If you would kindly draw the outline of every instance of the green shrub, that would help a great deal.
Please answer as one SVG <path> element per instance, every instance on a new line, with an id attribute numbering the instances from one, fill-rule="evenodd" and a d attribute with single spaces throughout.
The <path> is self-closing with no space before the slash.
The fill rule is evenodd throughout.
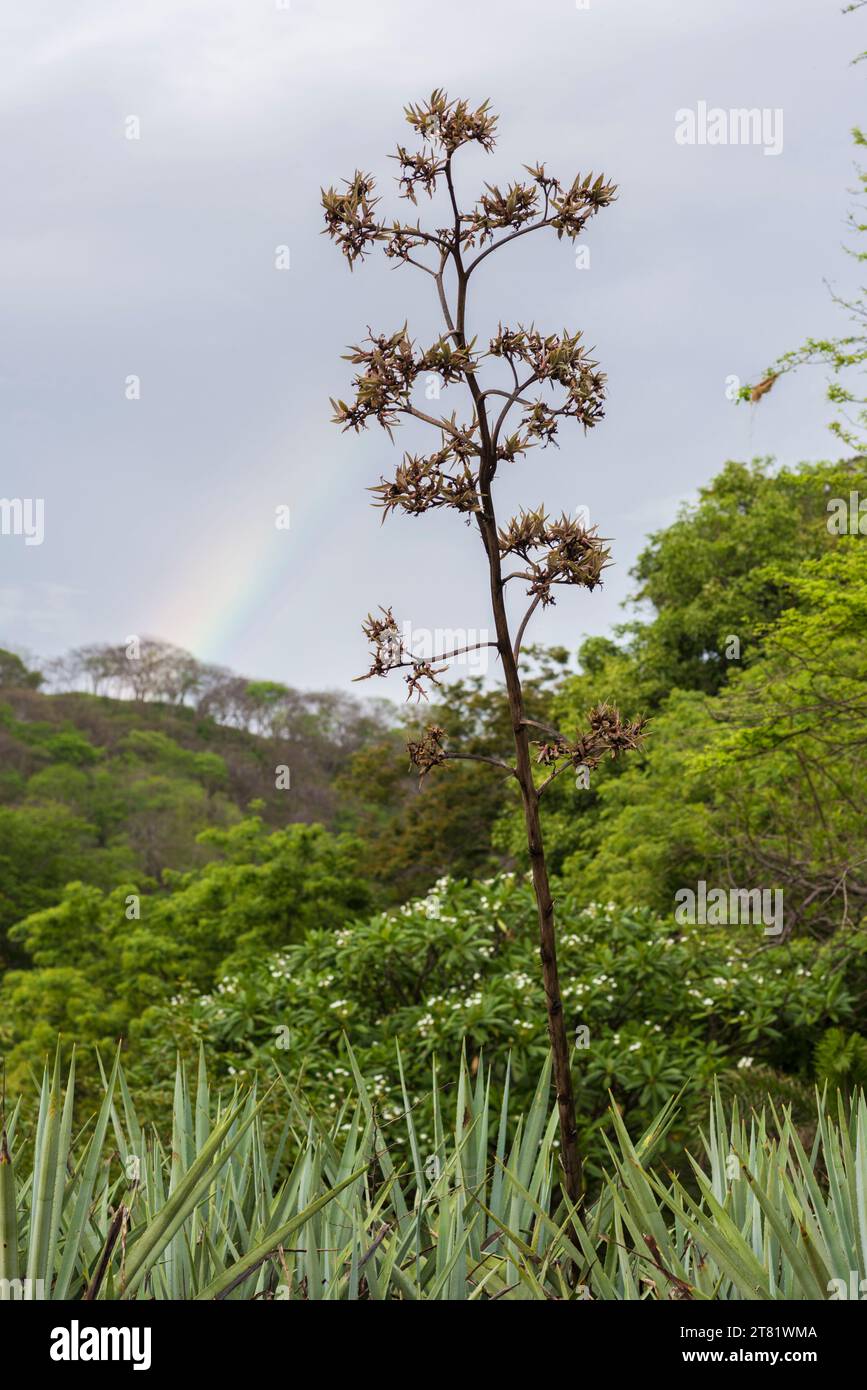
<path id="1" fill-rule="evenodd" d="M 548 1049 L 538 980 L 535 906 L 529 885 L 509 874 L 482 884 L 442 881 L 424 898 L 366 921 L 310 931 L 303 941 L 262 956 L 230 960 L 223 978 L 208 993 L 179 993 L 171 1005 L 147 1010 L 135 1035 L 131 1059 L 156 1075 L 170 1071 L 175 1048 L 190 1049 L 203 1042 L 214 1067 L 242 1076 L 269 1070 L 275 1058 L 292 1073 L 303 1067 L 305 1087 L 327 1113 L 337 1113 L 352 1086 L 346 1040 L 359 1058 L 386 1120 L 403 1108 L 394 1044 L 400 1042 L 413 1102 L 424 1092 L 434 1055 L 449 1070 L 456 1068 L 465 1045 L 472 1065 L 481 1051 L 501 1059 L 493 1078 L 499 1095 L 509 1055 L 513 1096 L 519 1109 L 529 1104 Z M 732 1087 L 743 1090 L 755 1075 L 760 1092 L 782 1071 L 811 1081 L 813 1046 L 827 1026 L 848 1019 L 855 1008 L 845 972 L 856 958 L 803 938 L 776 948 L 756 927 L 678 927 L 645 910 L 580 905 L 576 894 L 566 891 L 557 899 L 563 1000 L 576 1045 L 572 1059 L 581 1137 L 590 1176 L 598 1176 L 604 1147 L 598 1134 L 611 1090 L 631 1127 L 645 1128 L 668 1098 L 682 1090 L 682 1116 L 669 1137 L 672 1155 L 690 1133 L 696 1109 L 703 1112 L 713 1076 L 725 1072 Z M 422 1102 L 422 1129 L 430 1130 L 431 1116 Z"/>

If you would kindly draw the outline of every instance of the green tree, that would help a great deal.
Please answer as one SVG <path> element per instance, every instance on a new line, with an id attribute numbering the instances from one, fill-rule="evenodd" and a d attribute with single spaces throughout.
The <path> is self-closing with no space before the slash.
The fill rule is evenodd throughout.
<path id="1" fill-rule="evenodd" d="M 642 761 L 600 785 L 601 815 L 582 822 L 584 833 L 564 865 L 564 875 L 584 878 L 598 895 L 626 904 L 637 899 L 662 912 L 672 911 L 674 890 L 698 879 L 735 886 L 764 884 L 784 892 L 786 937 L 801 926 L 823 933 L 860 926 L 867 911 L 867 669 L 862 638 L 867 626 L 867 577 L 861 537 L 846 537 L 821 558 L 808 561 L 796 575 L 777 569 L 774 582 L 787 597 L 779 617 L 768 626 L 752 664 L 732 674 L 718 695 L 674 691 L 655 720 L 655 737 Z"/>
<path id="2" fill-rule="evenodd" d="M 44 678 L 40 672 L 28 669 L 23 660 L 18 655 L 0 647 L 0 687 L 23 688 L 37 688 L 42 683 Z"/>
<path id="3" fill-rule="evenodd" d="M 197 871 L 165 874 L 165 887 L 118 874 L 111 892 L 78 881 L 67 885 L 60 902 L 28 915 L 8 933 L 31 968 L 8 971 L 0 991 L 3 1037 L 12 1067 L 23 1067 L 38 1060 L 51 1031 L 62 1031 L 68 1042 L 95 1043 L 105 1047 L 122 1037 L 134 1036 L 142 1013 L 185 989 L 207 991 L 233 962 L 247 962 L 302 938 L 312 929 L 336 930 L 369 908 L 370 894 L 358 873 L 358 844 L 348 836 L 333 836 L 319 826 L 294 825 L 271 834 L 256 815 L 225 830 L 213 829 L 202 834 L 216 857 Z"/>

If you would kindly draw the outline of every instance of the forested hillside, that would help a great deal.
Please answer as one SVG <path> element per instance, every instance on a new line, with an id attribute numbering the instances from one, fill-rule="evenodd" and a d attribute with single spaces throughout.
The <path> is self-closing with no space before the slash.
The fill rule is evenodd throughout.
<path id="1" fill-rule="evenodd" d="M 149 640 L 132 660 L 123 648 L 95 647 L 32 671 L 14 654 L 0 651 L 0 965 L 21 958 L 6 932 L 27 913 L 56 901 L 66 883 L 76 879 L 106 889 L 129 875 L 152 890 L 160 887 L 165 872 L 188 870 L 204 865 L 216 852 L 200 834 L 237 824 L 254 807 L 265 825 L 274 828 L 300 822 L 337 826 L 343 802 L 335 784 L 350 757 L 386 727 L 382 712 L 335 693 L 299 693 L 276 683 L 253 681 L 205 666 L 167 644 Z"/>

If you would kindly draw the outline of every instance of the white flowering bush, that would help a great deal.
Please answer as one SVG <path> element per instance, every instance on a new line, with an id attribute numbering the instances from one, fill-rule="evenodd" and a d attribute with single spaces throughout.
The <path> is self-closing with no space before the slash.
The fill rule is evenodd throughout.
<path id="1" fill-rule="evenodd" d="M 511 1084 L 518 1110 L 529 1101 L 547 1054 L 544 1006 L 535 968 L 537 944 L 533 893 L 521 877 L 505 875 L 481 884 L 440 880 L 427 896 L 358 924 L 312 930 L 304 941 L 254 961 L 240 958 L 208 995 L 181 995 L 170 1007 L 150 1011 L 141 1044 L 157 1064 L 178 1046 L 187 1053 L 202 1040 L 214 1064 L 242 1077 L 279 1068 L 291 1076 L 303 1073 L 305 1090 L 328 1112 L 337 1114 L 353 1084 L 345 1045 L 348 1040 L 371 1084 L 383 1123 L 399 1123 L 404 1111 L 395 1045 L 400 1044 L 406 1083 L 422 1113 L 433 1059 L 451 1073 L 463 1049 L 474 1069 L 482 1052 L 498 1085 L 511 1058 Z M 712 1076 L 722 1074 L 733 1089 L 762 1091 L 781 1088 L 788 1074 L 791 1095 L 807 1089 L 812 1079 L 812 1049 L 827 1027 L 852 1020 L 854 1009 L 846 959 L 806 938 L 775 947 L 750 927 L 679 926 L 644 909 L 623 910 L 612 904 L 583 906 L 573 892 L 558 893 L 561 971 L 582 1137 L 591 1173 L 601 1154 L 599 1135 L 611 1093 L 632 1126 L 644 1126 L 670 1097 L 683 1090 L 681 1120 L 671 1133 L 672 1146 L 688 1142 L 696 1113 L 704 1110 Z"/>

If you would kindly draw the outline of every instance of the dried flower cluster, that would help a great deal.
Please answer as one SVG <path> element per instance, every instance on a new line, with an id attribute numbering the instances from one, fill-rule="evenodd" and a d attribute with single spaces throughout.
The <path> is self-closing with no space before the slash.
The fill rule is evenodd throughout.
<path id="1" fill-rule="evenodd" d="M 646 718 L 639 716 L 632 720 L 624 721 L 616 708 L 606 703 L 601 703 L 590 710 L 588 716 L 589 732 L 577 734 L 573 742 L 558 733 L 551 741 L 538 741 L 535 745 L 539 750 L 536 759 L 537 764 L 548 766 L 561 765 L 559 771 L 568 766 L 595 769 L 606 755 L 615 758 L 621 753 L 639 748 L 642 742 L 647 723 Z"/>
<path id="2" fill-rule="evenodd" d="M 559 418 L 574 419 L 586 429 L 591 428 L 602 418 L 606 378 L 581 344 L 582 332 L 543 336 L 532 326 L 528 329 L 520 325 L 514 330 L 500 326 L 497 335 L 490 341 L 489 356 L 505 359 L 511 369 L 515 383 L 515 398 L 526 409 L 521 422 L 521 427 L 544 443 L 553 442 Z M 557 408 L 546 406 L 542 399 L 527 403 L 523 398 L 525 392 L 537 382 L 563 388 L 566 397 Z M 528 369 L 530 374 L 523 383 L 518 383 L 518 364 Z"/>
<path id="3" fill-rule="evenodd" d="M 473 353 L 473 344 L 455 345 L 446 337 L 439 338 L 429 349 L 417 352 L 405 326 L 391 335 L 368 335 L 364 342 L 370 346 L 354 345 L 343 359 L 364 369 L 354 377 L 355 400 L 350 404 L 332 398 L 333 422 L 358 432 L 373 417 L 390 435 L 400 413 L 417 414 L 411 403 L 412 388 L 420 374 L 437 375 L 445 385 L 464 380 L 476 371 L 477 360 Z M 447 421 L 441 421 L 441 428 L 450 433 L 452 429 Z"/>
<path id="4" fill-rule="evenodd" d="M 351 268 L 357 259 L 362 258 L 373 241 L 381 239 L 381 225 L 374 216 L 374 211 L 380 200 L 372 195 L 376 181 L 370 176 L 356 170 L 351 180 L 345 180 L 345 192 L 339 192 L 332 187 L 328 191 L 322 190 L 322 205 L 324 210 L 327 234 L 339 245 Z"/>
<path id="5" fill-rule="evenodd" d="M 415 695 L 417 700 L 429 698 L 423 682 L 439 685 L 438 677 L 447 670 L 447 666 L 435 667 L 429 660 L 413 657 L 404 646 L 391 608 L 385 609 L 380 606 L 381 619 L 369 613 L 361 628 L 371 647 L 372 662 L 368 672 L 353 679 L 357 681 L 386 676 L 394 669 L 410 666 L 411 670 L 404 678 L 408 687 L 407 700 Z"/>
<path id="6" fill-rule="evenodd" d="M 421 780 L 432 768 L 445 762 L 448 756 L 442 746 L 445 733 L 441 727 L 434 725 L 428 725 L 419 740 L 408 742 L 407 747 L 411 763 L 419 772 Z"/>
<path id="7" fill-rule="evenodd" d="M 498 186 L 486 184 L 487 189 L 466 219 L 468 226 L 461 240 L 468 246 L 492 241 L 495 232 L 499 230 L 519 231 L 536 219 L 554 228 L 560 238 L 565 235 L 573 240 L 581 234 L 588 219 L 616 199 L 616 187 L 606 182 L 603 175 L 577 175 L 569 188 L 565 189 L 557 179 L 547 175 L 543 165 L 524 167 L 531 176 L 532 183 L 512 182 L 503 193 Z"/>
<path id="8" fill-rule="evenodd" d="M 406 453 L 392 480 L 383 479 L 373 490 L 385 515 L 397 508 L 415 516 L 433 508 L 448 506 L 464 512 L 479 512 L 478 472 L 470 465 L 481 457 L 479 413 L 467 424 L 459 423 L 455 414 L 434 418 L 412 404 L 412 390 L 420 375 L 436 375 L 445 386 L 474 379 L 483 357 L 506 359 L 517 383 L 507 402 L 522 408 L 519 426 L 501 440 L 495 430 L 494 460 L 511 462 L 537 444 L 555 443 L 560 418 L 572 418 L 590 429 L 602 415 L 605 377 L 587 357 L 578 333 L 544 337 L 533 329 L 501 327 L 484 355 L 475 352 L 475 343 L 455 344 L 446 334 L 425 350 L 416 350 L 405 325 L 392 335 L 368 335 L 363 344 L 353 346 L 344 359 L 363 369 L 353 378 L 354 398 L 351 402 L 331 399 L 334 423 L 359 432 L 373 418 L 391 435 L 401 415 L 416 417 L 440 428 L 442 448 L 428 457 Z M 558 405 L 525 398 L 524 392 L 536 382 L 562 387 L 566 395 Z M 525 382 L 519 384 L 516 363 L 530 369 Z"/>
<path id="9" fill-rule="evenodd" d="M 410 515 L 418 515 L 435 508 L 446 507 L 469 513 L 480 511 L 476 475 L 462 456 L 463 449 L 472 445 L 471 434 L 461 431 L 457 441 L 445 443 L 442 449 L 429 456 L 418 456 L 407 453 L 397 468 L 393 480 L 382 480 L 380 484 L 369 489 L 380 498 L 375 504 L 383 509 L 383 521 L 390 511 L 401 510 Z"/>
<path id="10" fill-rule="evenodd" d="M 386 609 L 380 608 L 382 619 L 369 614 L 362 624 L 362 630 L 365 637 L 371 645 L 372 663 L 370 670 L 362 676 L 356 677 L 355 680 L 363 680 L 375 676 L 386 676 L 389 671 L 402 664 L 405 652 L 397 625 L 391 608 Z"/>
<path id="11" fill-rule="evenodd" d="M 354 377 L 355 399 L 352 405 L 332 399 L 331 404 L 334 411 L 333 422 L 358 432 L 372 416 L 390 433 L 397 421 L 396 408 L 402 403 L 408 403 L 411 389 L 417 375 L 417 370 L 413 347 L 405 326 L 392 335 L 368 335 L 366 341 L 371 347 L 353 346 L 343 359 L 365 369 Z"/>
<path id="12" fill-rule="evenodd" d="M 493 147 L 497 118 L 490 113 L 490 103 L 486 101 L 473 112 L 464 100 L 450 101 L 444 91 L 436 89 L 427 103 L 410 104 L 404 108 L 407 121 L 424 142 L 421 150 L 413 154 L 398 145 L 396 158 L 401 168 L 399 183 L 402 196 L 416 204 L 416 189 L 420 187 L 429 197 L 434 193 L 439 179 L 446 171 L 447 162 L 459 147 L 472 142 L 477 143 L 488 153 Z"/>
<path id="13" fill-rule="evenodd" d="M 408 688 L 407 693 L 407 701 L 415 694 L 417 703 L 423 698 L 428 700 L 428 693 L 422 682 L 427 681 L 432 685 L 440 686 L 440 681 L 436 678 L 447 671 L 448 666 L 434 667 L 430 661 L 424 660 L 419 660 L 414 663 L 409 674 L 404 678 Z"/>
<path id="14" fill-rule="evenodd" d="M 562 515 L 558 520 L 550 521 L 541 507 L 536 511 L 524 511 L 497 532 L 501 556 L 516 555 L 527 563 L 527 571 L 516 571 L 512 577 L 526 579 L 529 584 L 527 592 L 547 606 L 556 602 L 552 590 L 557 585 L 577 585 L 592 590 L 601 582 L 601 575 L 608 562 L 610 553 L 602 539 L 597 536 L 595 527 L 585 528 L 579 520 Z"/>
<path id="15" fill-rule="evenodd" d="M 415 249 L 431 244 L 443 255 L 492 242 L 499 230 L 513 236 L 535 225 L 552 227 L 559 237 L 578 238 L 590 217 L 615 200 L 617 189 L 601 175 L 576 175 L 568 188 L 539 166 L 524 166 L 532 181 L 510 183 L 504 191 L 490 184 L 469 213 L 457 213 L 451 226 L 430 231 L 396 221 L 390 224 L 376 217 L 379 199 L 374 196 L 375 180 L 358 169 L 342 190 L 320 190 L 328 234 L 339 245 L 351 268 L 378 242 L 383 243 L 386 257 L 407 260 Z M 406 120 L 422 139 L 422 148 L 412 153 L 399 143 L 393 157 L 399 165 L 398 187 L 400 195 L 416 205 L 418 190 L 432 198 L 443 178 L 449 180 L 451 157 L 462 146 L 473 142 L 489 153 L 494 147 L 497 121 L 487 101 L 473 111 L 464 100 L 450 100 L 445 92 L 437 88 L 427 102 L 405 106 Z"/>

